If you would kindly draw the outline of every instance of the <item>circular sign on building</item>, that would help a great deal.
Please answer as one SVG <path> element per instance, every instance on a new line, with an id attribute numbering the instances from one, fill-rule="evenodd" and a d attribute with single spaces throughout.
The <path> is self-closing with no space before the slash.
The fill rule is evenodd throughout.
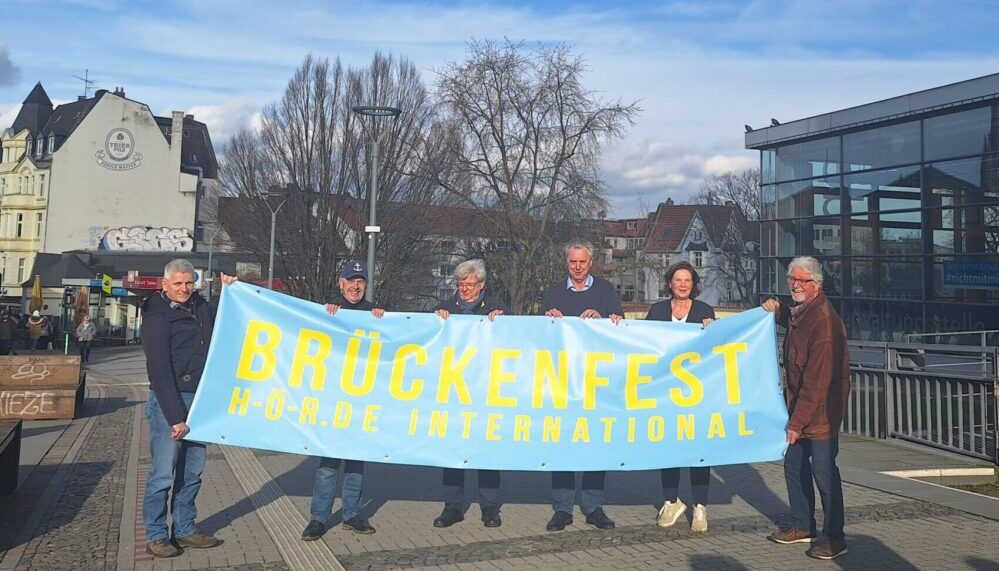
<path id="1" fill-rule="evenodd" d="M 123 128 L 115 128 L 110 131 L 106 138 L 103 150 L 98 150 L 95 154 L 99 165 L 110 170 L 122 171 L 136 168 L 142 160 L 142 155 L 135 152 L 135 140 L 131 132 Z"/>

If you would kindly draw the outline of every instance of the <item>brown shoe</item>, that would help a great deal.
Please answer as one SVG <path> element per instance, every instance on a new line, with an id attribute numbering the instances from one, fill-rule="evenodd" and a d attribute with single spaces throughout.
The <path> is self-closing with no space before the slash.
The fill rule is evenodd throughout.
<path id="1" fill-rule="evenodd" d="M 844 539 L 835 539 L 833 540 L 823 540 L 818 542 L 805 553 L 813 559 L 829 560 L 833 559 L 848 552 L 846 543 Z"/>
<path id="2" fill-rule="evenodd" d="M 182 547 L 199 548 L 209 548 L 214 547 L 220 544 L 220 542 L 216 537 L 198 532 L 196 532 L 188 536 L 176 539 L 177 544 Z"/>
<path id="3" fill-rule="evenodd" d="M 148 542 L 146 546 L 146 552 L 156 558 L 168 558 L 175 557 L 181 554 L 181 550 L 165 539 L 161 539 L 152 542 Z"/>
<path id="4" fill-rule="evenodd" d="M 780 544 L 811 543 L 815 541 L 815 536 L 807 532 L 800 530 L 791 528 L 786 530 L 774 532 L 767 537 L 768 540 Z"/>

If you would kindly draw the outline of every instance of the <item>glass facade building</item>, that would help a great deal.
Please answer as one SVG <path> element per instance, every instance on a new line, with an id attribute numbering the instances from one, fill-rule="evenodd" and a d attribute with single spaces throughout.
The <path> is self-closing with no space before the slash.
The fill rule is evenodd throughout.
<path id="1" fill-rule="evenodd" d="M 746 147 L 760 151 L 764 212 L 761 224 L 760 296 L 788 296 L 785 278 L 789 261 L 797 255 L 811 255 L 824 264 L 825 290 L 846 324 L 852 340 L 901 340 L 904 334 L 999 329 L 999 78 L 998 74 L 746 133 Z"/>

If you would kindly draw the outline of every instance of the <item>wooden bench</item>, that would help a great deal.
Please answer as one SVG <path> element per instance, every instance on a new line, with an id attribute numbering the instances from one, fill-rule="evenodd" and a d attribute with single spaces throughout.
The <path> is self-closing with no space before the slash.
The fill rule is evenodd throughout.
<path id="1" fill-rule="evenodd" d="M 0 420 L 0 494 L 9 494 L 14 492 L 18 484 L 21 440 L 22 420 Z"/>
<path id="2" fill-rule="evenodd" d="M 77 355 L 18 355 L 0 357 L 0 419 L 11 419 L 15 418 L 36 420 L 51 419 L 73 419 L 82 406 L 84 394 L 86 375 L 81 366 L 81 358 Z"/>

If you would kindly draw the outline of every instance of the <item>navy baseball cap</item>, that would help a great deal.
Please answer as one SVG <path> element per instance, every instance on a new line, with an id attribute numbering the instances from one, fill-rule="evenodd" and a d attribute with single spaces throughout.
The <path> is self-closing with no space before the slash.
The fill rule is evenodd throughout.
<path id="1" fill-rule="evenodd" d="M 366 280 L 368 279 L 366 264 L 356 260 L 350 260 L 341 268 L 341 277 L 345 279 L 352 279 L 357 277 L 361 277 Z"/>

